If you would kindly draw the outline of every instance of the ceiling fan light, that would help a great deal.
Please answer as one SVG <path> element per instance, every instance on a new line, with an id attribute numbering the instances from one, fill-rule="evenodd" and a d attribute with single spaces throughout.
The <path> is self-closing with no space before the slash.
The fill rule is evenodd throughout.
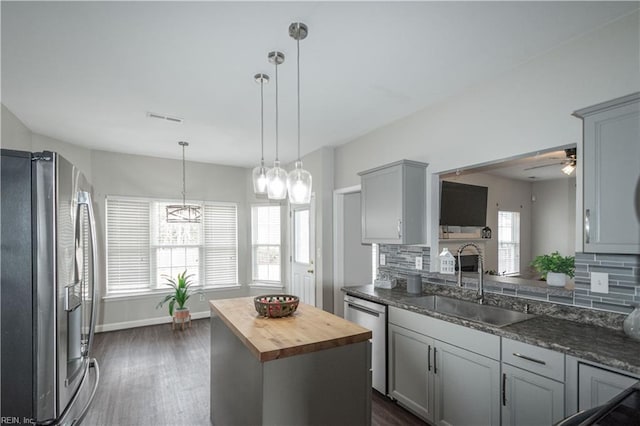
<path id="1" fill-rule="evenodd" d="M 566 165 L 562 168 L 562 172 L 566 174 L 567 175 L 571 175 L 575 169 L 576 167 L 574 163 L 572 162 Z"/>
<path id="2" fill-rule="evenodd" d="M 312 176 L 308 171 L 302 168 L 302 161 L 296 161 L 294 170 L 290 171 L 287 177 L 287 187 L 289 195 L 289 200 L 291 204 L 310 204 L 312 188 Z"/>
<path id="3" fill-rule="evenodd" d="M 274 161 L 274 167 L 268 170 L 267 175 L 267 192 L 269 200 L 282 200 L 286 198 L 287 194 L 287 174 L 285 170 L 280 167 L 280 161 Z"/>

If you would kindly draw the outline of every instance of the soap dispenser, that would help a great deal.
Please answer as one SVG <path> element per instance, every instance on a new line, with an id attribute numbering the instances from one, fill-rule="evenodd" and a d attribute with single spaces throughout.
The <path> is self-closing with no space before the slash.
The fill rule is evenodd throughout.
<path id="1" fill-rule="evenodd" d="M 445 247 L 439 255 L 440 265 L 440 272 L 443 274 L 447 274 L 451 275 L 455 274 L 455 259 L 452 253 Z"/>

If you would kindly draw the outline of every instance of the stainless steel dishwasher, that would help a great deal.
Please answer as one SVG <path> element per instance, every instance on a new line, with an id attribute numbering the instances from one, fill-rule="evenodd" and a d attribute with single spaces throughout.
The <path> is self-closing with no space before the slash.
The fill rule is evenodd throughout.
<path id="1" fill-rule="evenodd" d="M 349 295 L 345 295 L 344 300 L 344 311 L 345 319 L 360 325 L 372 331 L 372 387 L 384 395 L 387 395 L 386 370 L 386 331 L 387 325 L 386 318 L 387 306 L 369 301 Z"/>

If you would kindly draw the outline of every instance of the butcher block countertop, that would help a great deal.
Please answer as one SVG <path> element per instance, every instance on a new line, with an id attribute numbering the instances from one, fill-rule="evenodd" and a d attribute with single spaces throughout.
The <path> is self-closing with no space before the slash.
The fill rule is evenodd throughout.
<path id="1" fill-rule="evenodd" d="M 244 297 L 231 299 L 213 300 L 209 301 L 211 309 L 261 362 L 284 358 L 366 341 L 372 338 L 371 331 L 339 317 L 307 304 L 300 303 L 293 315 L 281 318 L 267 318 L 259 316 L 254 307 L 253 297 Z"/>

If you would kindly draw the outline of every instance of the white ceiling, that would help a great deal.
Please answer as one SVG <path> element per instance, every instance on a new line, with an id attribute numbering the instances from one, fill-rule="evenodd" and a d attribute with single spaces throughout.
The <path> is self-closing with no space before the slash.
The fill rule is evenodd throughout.
<path id="1" fill-rule="evenodd" d="M 458 175 L 472 175 L 478 173 L 490 174 L 496 176 L 509 179 L 525 181 L 541 181 L 559 179 L 575 178 L 575 172 L 570 175 L 563 173 L 562 168 L 571 161 L 564 149 L 560 150 L 555 149 L 544 152 L 540 152 L 533 154 L 515 158 L 502 160 L 483 165 L 476 166 L 469 169 L 461 169 L 442 174 L 441 178 L 452 177 Z"/>
<path id="2" fill-rule="evenodd" d="M 280 49 L 287 57 L 280 69 L 280 159 L 285 163 L 296 159 L 296 118 L 295 41 L 288 36 L 289 23 L 300 20 L 309 26 L 309 37 L 301 42 L 302 155 L 326 145 L 337 146 L 509 70 L 638 8 L 637 2 L 197 2 L 1 2 L 2 102 L 34 132 L 90 148 L 179 159 L 178 140 L 189 140 L 188 160 L 251 167 L 260 160 L 259 86 L 252 80 L 256 72 L 267 72 L 273 83 L 265 87 L 265 158 L 269 164 L 274 158 L 275 145 L 273 65 L 267 62 L 267 52 Z M 146 118 L 147 111 L 184 118 L 184 124 L 175 124 Z"/>

